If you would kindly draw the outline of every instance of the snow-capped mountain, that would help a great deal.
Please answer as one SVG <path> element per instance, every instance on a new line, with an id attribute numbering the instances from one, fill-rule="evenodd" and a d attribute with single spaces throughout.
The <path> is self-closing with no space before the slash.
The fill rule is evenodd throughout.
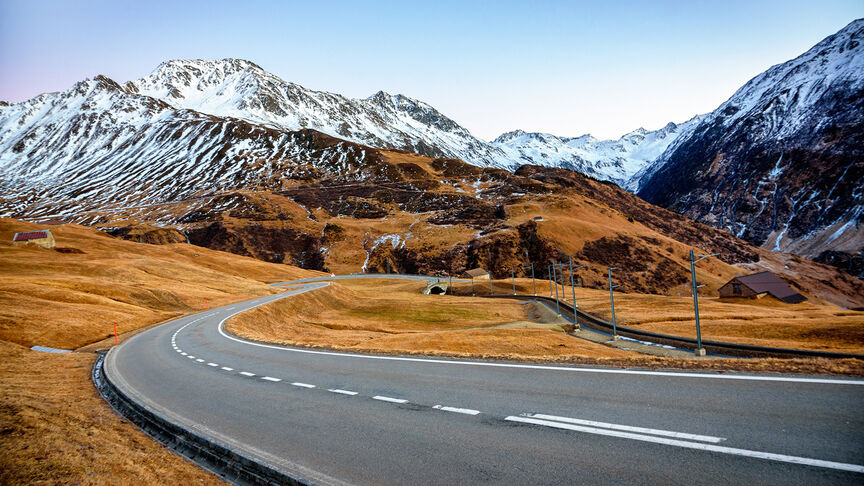
<path id="1" fill-rule="evenodd" d="M 469 131 L 428 104 L 402 95 L 392 95 L 381 91 L 365 99 L 350 99 L 338 94 L 311 90 L 283 80 L 248 61 L 236 59 L 215 60 L 176 60 L 162 63 L 150 76 L 125 84 L 127 90 L 159 99 L 173 106 L 224 117 L 231 117 L 286 130 L 310 128 L 344 139 L 376 147 L 406 150 L 433 157 L 459 158 L 475 165 L 513 170 L 525 164 L 570 168 L 603 180 L 610 180 L 622 185 L 628 183 L 632 175 L 657 157 L 673 139 L 692 125 L 692 120 L 680 125 L 670 124 L 657 131 L 636 130 L 617 140 L 597 140 L 589 135 L 572 138 L 561 138 L 546 134 L 525 134 L 520 131 L 504 134 L 491 143 L 476 138 Z"/>
<path id="2" fill-rule="evenodd" d="M 178 108 L 185 108 L 212 115 L 237 118 L 256 123 L 288 130 L 311 128 L 343 139 L 376 147 L 402 149 L 433 157 L 460 158 L 476 165 L 505 168 L 509 166 L 503 154 L 496 148 L 472 135 L 467 130 L 426 103 L 401 95 L 392 95 L 381 91 L 365 99 L 351 99 L 337 94 L 311 90 L 283 80 L 248 61 L 236 59 L 213 60 L 178 60 L 165 62 L 147 77 L 126 84 L 127 90 L 156 98 Z"/>
<path id="3" fill-rule="evenodd" d="M 695 117 L 679 125 L 671 122 L 659 130 L 651 131 L 640 128 L 621 137 L 617 140 L 599 140 L 589 135 L 569 138 L 543 133 L 528 133 L 518 130 L 502 134 L 491 143 L 503 151 L 509 160 L 515 161 L 516 165 L 531 164 L 570 169 L 603 180 L 610 180 L 626 188 L 638 172 L 658 158 L 672 142 L 691 131 L 699 121 L 699 117 Z"/>
<path id="4" fill-rule="evenodd" d="M 0 216 L 72 216 L 93 208 L 103 209 L 164 202 L 235 188 L 279 188 L 282 179 L 330 176 L 356 179 L 375 179 L 374 169 L 380 156 L 374 150 L 308 130 L 290 132 L 253 124 L 240 120 L 207 115 L 191 110 L 179 110 L 157 99 L 129 92 L 112 80 L 101 76 L 80 82 L 68 91 L 41 95 L 25 102 L 0 107 Z"/>
<path id="5" fill-rule="evenodd" d="M 727 229 L 737 236 L 768 248 L 816 257 L 824 250 L 835 249 L 857 254 L 864 246 L 864 229 L 861 225 L 864 212 L 864 41 L 864 19 L 858 19 L 796 58 L 773 67 L 752 79 L 712 113 L 705 115 L 687 137 L 680 137 L 641 175 L 637 193 L 645 199 L 720 228 Z"/>

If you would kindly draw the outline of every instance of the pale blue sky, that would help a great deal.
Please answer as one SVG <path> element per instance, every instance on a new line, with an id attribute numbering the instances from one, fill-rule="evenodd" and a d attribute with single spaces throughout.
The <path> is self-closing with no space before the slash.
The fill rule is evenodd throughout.
<path id="1" fill-rule="evenodd" d="M 0 0 L 0 99 L 17 102 L 47 91 L 66 90 L 76 81 L 102 73 L 120 82 L 144 76 L 166 59 L 239 57 L 250 60 L 284 79 L 312 89 L 336 92 L 352 97 L 366 97 L 379 90 L 404 94 L 427 102 L 486 140 L 515 128 L 572 136 L 588 133 L 611 139 L 640 126 L 651 129 L 713 110 L 746 81 L 766 68 L 794 57 L 864 13 L 864 0 L 786 1 L 751 0 L 745 1 L 448 2 L 336 2 L 194 1 L 174 0 L 169 2 Z"/>

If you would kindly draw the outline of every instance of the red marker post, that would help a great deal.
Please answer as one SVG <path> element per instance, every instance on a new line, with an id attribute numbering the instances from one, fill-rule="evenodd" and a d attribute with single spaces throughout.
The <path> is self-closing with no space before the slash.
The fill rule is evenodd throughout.
<path id="1" fill-rule="evenodd" d="M 118 336 L 117 331 L 117 327 L 115 322 L 114 324 L 115 344 L 115 345 L 119 344 Z"/>

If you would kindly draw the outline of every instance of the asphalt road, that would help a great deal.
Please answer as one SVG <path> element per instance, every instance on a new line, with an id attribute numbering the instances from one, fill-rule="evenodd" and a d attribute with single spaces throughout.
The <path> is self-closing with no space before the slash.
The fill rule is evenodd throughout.
<path id="1" fill-rule="evenodd" d="M 549 484 L 675 483 L 698 484 L 800 484 L 864 482 L 864 380 L 820 377 L 669 372 L 365 355 L 265 345 L 236 338 L 220 328 L 226 318 L 250 308 L 328 284 L 307 283 L 282 294 L 260 298 L 182 318 L 137 335 L 111 350 L 106 360 L 106 374 L 129 396 L 171 419 L 303 480 L 321 484 L 462 484 L 466 483 Z"/>

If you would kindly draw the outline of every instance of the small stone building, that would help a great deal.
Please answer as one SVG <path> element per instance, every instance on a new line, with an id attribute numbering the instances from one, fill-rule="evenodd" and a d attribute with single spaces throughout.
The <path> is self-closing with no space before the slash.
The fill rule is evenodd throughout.
<path id="1" fill-rule="evenodd" d="M 13 241 L 13 245 L 21 245 L 34 244 L 42 248 L 50 249 L 55 247 L 55 240 L 50 230 L 46 230 L 14 233 Z"/>
<path id="2" fill-rule="evenodd" d="M 803 302 L 808 299 L 796 291 L 787 283 L 771 272 L 766 271 L 744 276 L 734 278 L 718 289 L 721 298 L 751 298 L 756 299 L 761 298 L 767 295 L 771 295 L 781 301 L 792 304 Z"/>
<path id="3" fill-rule="evenodd" d="M 468 270 L 461 275 L 461 278 L 468 278 L 482 280 L 484 279 L 487 280 L 490 278 L 489 272 L 482 268 L 476 268 L 474 269 Z"/>

